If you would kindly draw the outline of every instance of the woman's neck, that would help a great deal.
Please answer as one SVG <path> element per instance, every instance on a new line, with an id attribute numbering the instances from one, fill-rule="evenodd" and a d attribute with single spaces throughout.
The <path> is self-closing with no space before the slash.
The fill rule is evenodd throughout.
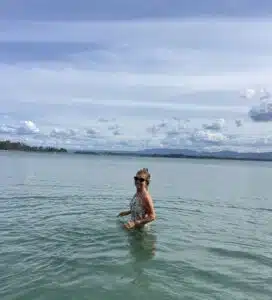
<path id="1" fill-rule="evenodd" d="M 143 194 L 141 193 L 147 192 L 147 188 L 139 188 L 141 189 L 137 189 L 137 194 Z"/>

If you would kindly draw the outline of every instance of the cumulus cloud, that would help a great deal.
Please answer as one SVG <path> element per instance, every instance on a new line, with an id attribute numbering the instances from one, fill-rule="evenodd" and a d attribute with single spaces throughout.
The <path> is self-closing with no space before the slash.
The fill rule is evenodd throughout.
<path id="1" fill-rule="evenodd" d="M 272 41 L 269 29 L 272 29 L 272 21 L 253 21 L 249 20 L 242 22 L 230 20 L 208 19 L 204 22 L 200 19 L 179 21 L 107 22 L 21 22 L 5 23 L 5 30 L 0 32 L 1 50 L 0 68 L 1 108 L 3 113 L 0 117 L 0 132 L 2 136 L 16 136 L 33 140 L 67 144 L 74 147 L 120 148 L 159 147 L 163 146 L 176 147 L 243 147 L 243 145 L 255 145 L 258 140 L 263 147 L 270 145 L 270 139 L 266 143 L 259 141 L 259 136 L 269 136 L 269 127 L 259 126 L 247 119 L 248 108 L 257 97 L 267 100 L 269 95 L 263 87 L 271 87 L 270 79 L 272 75 Z M 239 91 L 245 89 L 244 98 L 252 100 L 246 101 L 239 96 Z M 251 113 L 260 116 L 262 111 L 254 108 Z M 32 56 L 21 54 L 30 51 Z M 3 114 L 10 118 L 4 120 Z M 19 120 L 36 120 L 21 122 Z"/>
<path id="2" fill-rule="evenodd" d="M 72 138 L 76 136 L 77 134 L 78 133 L 74 130 L 70 129 L 62 129 L 54 128 L 50 133 L 50 137 L 61 138 Z"/>
<path id="3" fill-rule="evenodd" d="M 248 89 L 244 92 L 243 97 L 247 99 L 249 99 L 256 98 L 256 102 L 258 100 L 259 103 L 257 103 L 251 107 L 248 113 L 248 114 L 252 121 L 257 122 L 267 122 L 272 121 L 272 104 L 270 100 L 271 96 L 270 92 L 265 88 L 261 87 L 263 88 L 261 88 L 257 90 L 252 89 Z M 241 122 L 237 120 L 235 121 L 238 128 L 241 126 Z"/>
<path id="4" fill-rule="evenodd" d="M 240 94 L 241 98 L 250 99 L 252 98 L 256 95 L 256 91 L 253 89 L 249 89 L 251 88 L 247 89 L 241 92 Z"/>
<path id="5" fill-rule="evenodd" d="M 23 121 L 18 125 L 10 125 L 2 124 L 0 127 L 0 134 L 10 134 L 25 135 L 29 135 L 36 134 L 40 132 L 40 130 L 36 125 L 35 123 L 29 120 L 27 121 Z"/>
<path id="6" fill-rule="evenodd" d="M 272 121 L 272 103 L 266 102 L 264 102 L 260 104 L 260 105 L 252 107 L 249 112 L 250 119 L 256 122 L 267 122 Z"/>
<path id="7" fill-rule="evenodd" d="M 194 142 L 208 143 L 215 144 L 221 144 L 227 140 L 227 138 L 224 134 L 220 133 L 212 133 L 208 131 L 198 130 L 192 134 L 191 139 Z"/>
<path id="8" fill-rule="evenodd" d="M 113 135 L 118 136 L 116 135 L 121 135 L 122 133 L 121 134 L 121 129 L 119 125 L 117 124 L 113 124 L 115 125 L 110 125 L 108 128 L 109 131 L 112 132 Z"/>
<path id="9" fill-rule="evenodd" d="M 13 127 L 9 125 L 3 124 L 0 126 L 0 134 L 12 134 L 16 133 L 16 128 Z"/>
<path id="10" fill-rule="evenodd" d="M 203 124 L 203 128 L 208 130 L 219 131 L 223 129 L 225 122 L 225 120 L 221 118 L 221 119 L 216 120 L 216 121 L 209 124 Z"/>
<path id="11" fill-rule="evenodd" d="M 85 134 L 89 137 L 95 137 L 99 136 L 100 132 L 98 130 L 91 128 L 85 130 Z"/>
<path id="12" fill-rule="evenodd" d="M 38 133 L 40 132 L 39 128 L 37 128 L 36 124 L 35 124 L 31 121 L 24 121 L 17 129 L 17 133 L 20 134 L 24 135 L 29 134 L 33 134 Z"/>
<path id="13" fill-rule="evenodd" d="M 270 99 L 271 97 L 270 91 L 269 93 L 265 88 L 262 88 L 260 91 L 260 100 Z"/>
<path id="14" fill-rule="evenodd" d="M 215 132 L 222 130 L 225 123 L 225 120 L 219 119 L 210 125 L 203 124 L 202 126 L 204 129 L 197 128 L 196 124 L 192 121 L 188 126 L 189 120 L 184 123 L 188 125 L 186 126 L 181 125 L 181 120 L 177 118 L 175 118 L 165 121 L 147 128 L 147 132 L 157 141 L 157 145 L 163 145 L 169 147 L 188 147 L 193 149 L 207 145 L 223 145 L 229 138 L 221 132 Z M 173 122 L 174 119 L 177 122 Z M 161 127 L 161 123 L 163 126 Z"/>
<path id="15" fill-rule="evenodd" d="M 153 127 L 149 125 L 140 127 L 136 126 L 137 122 L 132 124 L 128 123 L 122 123 L 122 134 L 120 131 L 121 126 L 118 122 L 113 126 L 104 126 L 108 123 L 100 123 L 96 121 L 96 126 L 83 129 L 83 130 L 67 128 L 53 128 L 49 130 L 45 127 L 39 126 L 39 134 L 31 134 L 27 133 L 18 135 L 17 130 L 21 127 L 21 123 L 16 126 L 7 124 L 1 126 L 1 137 L 9 137 L 35 145 L 51 145 L 61 147 L 67 147 L 71 149 L 92 149 L 137 150 L 145 148 L 156 148 L 161 147 L 197 150 L 227 150 L 244 151 L 245 149 L 253 151 L 272 147 L 272 139 L 270 134 L 261 136 L 249 128 L 250 123 L 246 124 L 247 128 L 241 133 L 237 132 L 234 127 L 231 127 L 231 123 L 225 124 L 224 128 L 220 131 L 208 130 L 203 129 L 203 124 L 199 124 L 192 118 L 186 128 L 178 127 L 178 121 L 173 121 L 173 118 L 165 119 L 152 125 L 155 127 L 164 124 L 162 129 L 156 136 L 145 129 Z"/>
<path id="16" fill-rule="evenodd" d="M 266 89 L 267 88 L 261 88 L 258 90 L 249 88 L 240 93 L 241 98 L 250 99 L 257 97 L 259 100 L 263 100 L 270 99 L 271 97 L 270 91 L 269 93 Z"/>
<path id="17" fill-rule="evenodd" d="M 152 126 L 148 127 L 147 127 L 146 131 L 152 135 L 155 136 L 158 134 L 165 133 L 167 132 L 167 128 L 169 131 L 169 125 L 171 125 L 171 122 L 162 121 L 157 124 L 152 124 Z"/>

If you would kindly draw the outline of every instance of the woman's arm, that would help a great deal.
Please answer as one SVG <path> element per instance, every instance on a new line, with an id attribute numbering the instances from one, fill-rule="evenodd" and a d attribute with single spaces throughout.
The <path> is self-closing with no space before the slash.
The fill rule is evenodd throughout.
<path id="1" fill-rule="evenodd" d="M 118 216 L 125 216 L 131 214 L 131 210 L 127 210 L 129 211 L 123 211 L 118 214 Z"/>

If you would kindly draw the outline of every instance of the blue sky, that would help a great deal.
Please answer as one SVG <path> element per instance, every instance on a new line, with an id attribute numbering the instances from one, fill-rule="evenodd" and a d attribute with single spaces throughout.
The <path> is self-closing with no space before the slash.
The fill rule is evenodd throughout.
<path id="1" fill-rule="evenodd" d="M 272 6 L 269 1 L 261 1 L 262 5 L 255 1 L 207 1 L 201 6 L 197 1 L 129 1 L 58 1 L 2 0 L 0 6 L 0 87 L 1 91 L 0 106 L 0 138 L 18 139 L 34 144 L 48 144 L 76 148 L 137 149 L 145 147 L 168 147 L 213 150 L 230 149 L 240 151 L 255 151 L 272 150 L 272 129 L 269 122 L 257 122 L 250 118 L 248 113 L 253 107 L 256 114 L 262 118 L 261 110 L 263 104 L 265 117 L 270 115 L 265 106 L 270 100 L 260 101 L 258 97 L 271 90 L 272 66 L 272 22 L 269 18 Z"/>

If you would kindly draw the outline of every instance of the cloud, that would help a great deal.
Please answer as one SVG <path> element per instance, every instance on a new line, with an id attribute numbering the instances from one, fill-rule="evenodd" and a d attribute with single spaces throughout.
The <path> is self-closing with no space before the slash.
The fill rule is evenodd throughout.
<path id="1" fill-rule="evenodd" d="M 55 128 L 50 132 L 50 137 L 59 138 L 72 138 L 76 137 L 77 134 L 75 130 L 70 129 L 66 130 Z"/>
<path id="2" fill-rule="evenodd" d="M 99 134 L 99 131 L 92 128 L 87 129 L 85 130 L 85 134 L 89 137 L 95 137 L 99 136 L 100 132 Z"/>
<path id="3" fill-rule="evenodd" d="M 237 127 L 241 127 L 242 125 L 242 120 L 237 119 L 236 118 L 235 123 Z"/>
<path id="4" fill-rule="evenodd" d="M 254 97 L 256 95 L 256 91 L 253 89 L 248 88 L 248 89 L 245 90 L 240 93 L 241 97 L 246 99 L 250 99 Z"/>
<path id="5" fill-rule="evenodd" d="M 214 133 L 207 131 L 199 130 L 192 134 L 191 139 L 194 142 L 205 144 L 207 143 L 210 144 L 221 144 L 227 140 L 227 138 L 224 134 L 220 133 Z"/>
<path id="6" fill-rule="evenodd" d="M 155 124 L 150 128 L 148 128 L 148 132 L 158 141 L 163 145 L 169 147 L 173 147 L 174 145 L 177 147 L 185 147 L 189 148 L 196 149 L 210 145 L 223 145 L 228 139 L 227 135 L 220 131 L 223 130 L 223 126 L 217 128 L 218 124 L 222 124 L 222 120 L 217 120 L 211 124 L 217 124 L 210 127 L 205 124 L 200 125 L 199 127 L 195 125 L 194 120 L 184 120 L 182 123 L 180 119 L 173 122 L 173 120 L 168 120 L 163 122 L 156 125 Z M 200 128 L 204 128 L 207 126 L 207 130 Z M 214 130 L 219 131 L 215 133 Z"/>
<path id="7" fill-rule="evenodd" d="M 240 93 L 241 97 L 245 99 L 251 99 L 255 97 L 258 97 L 258 99 L 263 100 L 269 99 L 271 98 L 271 94 L 264 88 L 260 88 L 260 90 L 256 90 L 249 88 L 244 91 Z"/>
<path id="8" fill-rule="evenodd" d="M 22 135 L 31 134 L 39 133 L 40 131 L 38 127 L 37 129 L 37 127 L 33 122 L 28 120 L 28 121 L 21 122 L 23 123 L 18 127 L 17 132 L 17 133 Z"/>
<path id="9" fill-rule="evenodd" d="M 125 125 L 121 126 L 121 120 L 110 126 L 106 123 L 96 121 L 96 125 L 92 128 L 86 128 L 82 130 L 75 128 L 56 128 L 48 129 L 47 127 L 36 125 L 32 121 L 25 122 L 21 122 L 17 126 L 8 124 L 0 126 L 0 134 L 1 138 L 9 138 L 36 145 L 49 145 L 61 147 L 66 147 L 74 149 L 90 149 L 139 150 L 145 148 L 156 148 L 161 147 L 187 149 L 190 150 L 213 150 L 254 151 L 262 149 L 265 150 L 272 148 L 272 134 L 261 135 L 252 132 L 248 126 L 251 123 L 248 123 L 244 133 L 236 131 L 231 121 L 225 122 L 223 127 L 215 131 L 213 129 L 207 130 L 203 129 L 204 124 L 198 123 L 194 119 L 188 120 L 177 120 L 171 117 L 147 127 L 135 128 L 134 122 L 131 127 L 129 123 Z M 156 134 L 147 130 L 149 128 L 161 128 Z M 28 130 L 21 131 L 23 123 Z M 210 123 L 216 123 L 217 119 Z M 185 126 L 181 125 L 188 124 Z"/>
<path id="10" fill-rule="evenodd" d="M 101 19 L 108 20 L 117 20 L 124 19 L 129 20 L 133 19 L 160 18 L 182 18 L 206 16 L 233 16 L 237 17 L 260 16 L 270 16 L 272 9 L 271 4 L 269 0 L 262 0 L 262 5 L 260 5 L 254 0 L 241 0 L 237 1 L 229 0 L 206 0 L 204 5 L 199 5 L 198 0 L 189 1 L 183 0 L 151 0 L 147 1 L 141 0 L 116 0 L 112 1 L 102 0 L 98 1 L 78 0 L 77 2 L 69 0 L 65 1 L 63 0 L 53 1 L 39 0 L 38 2 L 34 0 L 20 0 L 19 2 L 15 0 L 1 0 L 0 18 L 5 19 L 56 20 L 97 20 Z"/>
<path id="11" fill-rule="evenodd" d="M 0 34 L 0 40 L 10 45 L 12 40 L 17 42 L 14 54 L 14 60 L 17 64 L 0 64 L 1 89 L 7 97 L 43 101 L 50 98 L 52 102 L 66 102 L 70 98 L 76 99 L 103 100 L 115 98 L 114 100 L 140 99 L 147 98 L 168 101 L 178 94 L 182 96 L 197 93 L 218 93 L 225 91 L 233 92 L 232 97 L 238 98 L 238 91 L 249 85 L 254 86 L 259 85 L 266 86 L 270 85 L 272 59 L 270 55 L 272 44 L 268 34 L 262 33 L 265 28 L 272 28 L 272 23 L 264 22 L 247 23 L 248 29 L 245 30 L 242 22 L 228 22 L 215 20 L 207 22 L 195 21 L 173 22 L 140 22 L 72 23 L 38 23 L 33 24 L 26 22 L 10 26 Z M 21 41 L 32 49 L 31 54 L 37 58 L 33 61 L 18 60 L 17 56 L 23 46 L 17 41 Z M 55 49 L 61 49 L 58 59 L 49 53 L 55 53 Z M 240 56 L 236 54 L 244 48 Z M 13 90 L 14 84 L 20 88 Z M 253 43 L 257 38 L 260 44 Z M 38 47 L 42 41 L 42 50 Z M 177 39 L 177 34 L 183 38 Z M 8 47 L 5 53 L 10 53 Z"/>
<path id="12" fill-rule="evenodd" d="M 263 102 L 257 106 L 251 107 L 253 108 L 249 111 L 249 115 L 252 120 L 256 122 L 267 122 L 272 121 L 272 103 L 268 102 Z"/>
<path id="13" fill-rule="evenodd" d="M 8 134 L 25 135 L 29 135 L 36 134 L 40 132 L 39 128 L 31 121 L 27 120 L 29 121 L 21 121 L 19 125 L 15 126 L 3 124 L 0 127 L 0 134 Z"/>
<path id="14" fill-rule="evenodd" d="M 203 128 L 209 130 L 217 131 L 222 130 L 223 127 L 225 123 L 225 120 L 221 118 L 210 124 L 203 124 Z"/>
<path id="15" fill-rule="evenodd" d="M 16 132 L 16 128 L 13 127 L 9 125 L 3 124 L 0 126 L 0 134 L 15 134 Z"/>
<path id="16" fill-rule="evenodd" d="M 257 105 L 253 105 L 250 109 L 248 113 L 248 114 L 252 121 L 257 122 L 267 122 L 272 121 L 272 104 L 270 100 L 271 96 L 270 92 L 265 88 L 260 88 L 259 90 L 249 89 L 247 89 L 241 93 L 241 97 L 248 100 L 255 98 L 257 98 L 259 103 Z M 239 120 L 234 121 L 236 122 L 237 127 L 241 127 L 241 121 Z"/>
<path id="17" fill-rule="evenodd" d="M 272 65 L 272 40 L 268 30 L 272 28 L 272 22 L 265 20 L 242 20 L 211 19 L 201 19 L 109 22 L 59 22 L 1 21 L 4 30 L 0 32 L 0 80 L 1 97 L 0 132 L 2 136 L 16 137 L 39 143 L 56 143 L 72 147 L 137 149 L 143 147 L 162 146 L 196 148 L 234 148 L 261 147 L 266 148 L 270 146 L 270 132 L 267 125 L 253 123 L 248 112 L 254 104 L 260 105 L 259 95 L 266 95 L 264 88 L 271 89 Z M 244 98 L 240 98 L 240 91 L 245 91 Z M 262 141 L 265 136 L 267 142 Z"/>

